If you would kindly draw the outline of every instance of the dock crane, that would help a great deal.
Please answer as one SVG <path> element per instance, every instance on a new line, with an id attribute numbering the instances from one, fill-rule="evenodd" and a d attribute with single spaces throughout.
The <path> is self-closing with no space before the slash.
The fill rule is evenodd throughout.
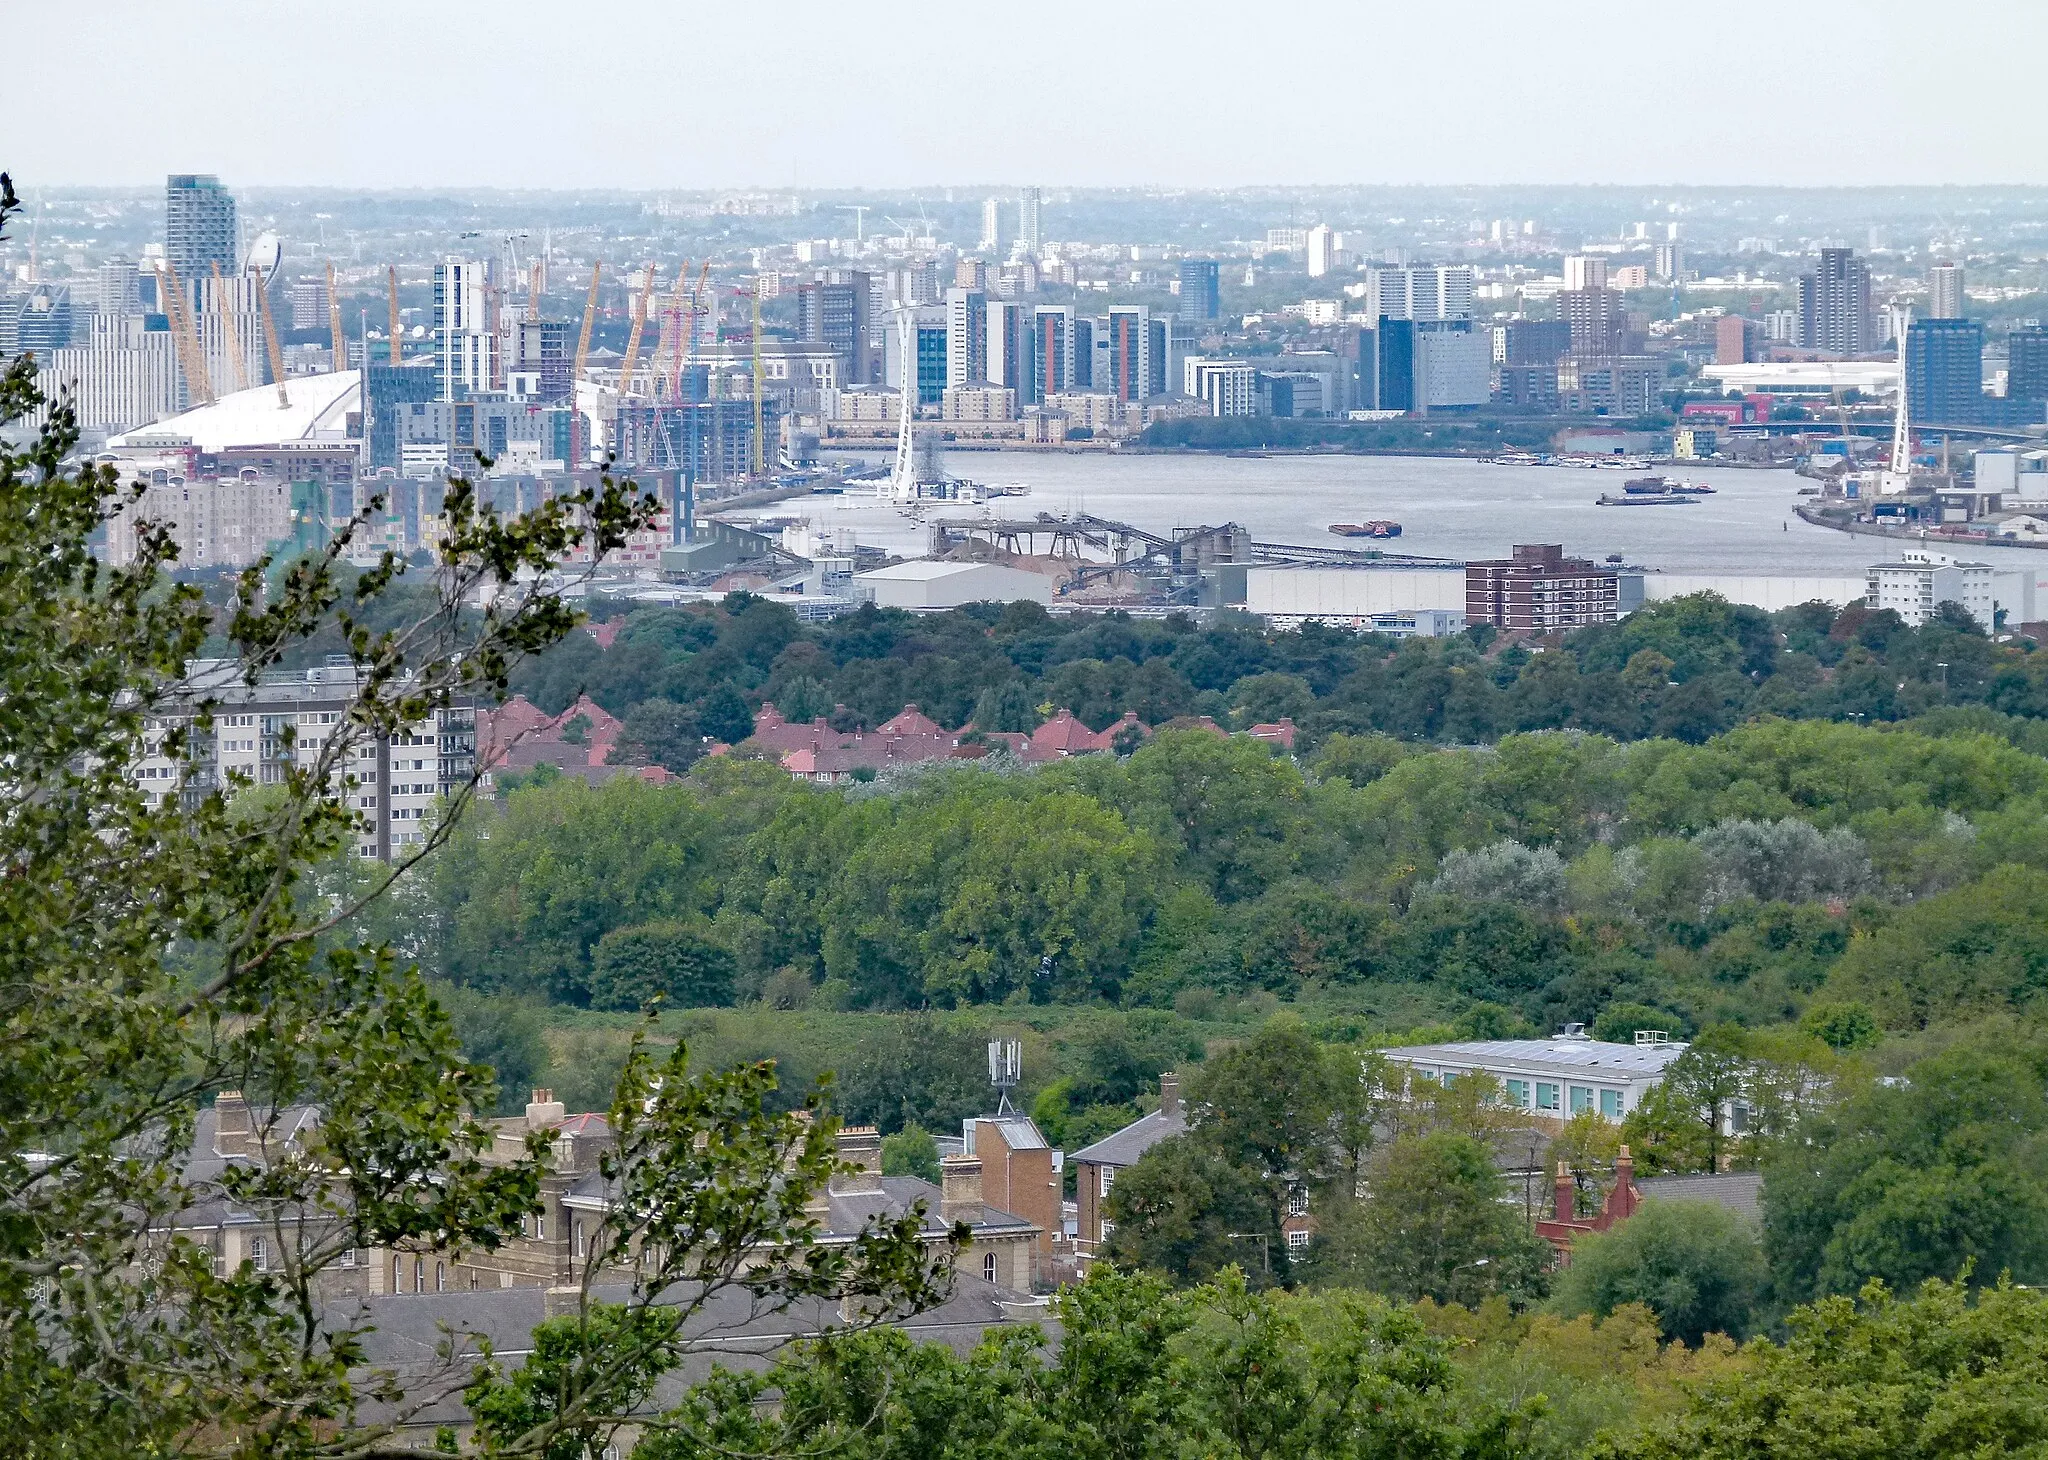
<path id="1" fill-rule="evenodd" d="M 590 284 L 574 359 L 572 374 L 572 393 L 576 382 L 580 382 L 586 364 L 599 294 L 602 264 L 601 260 L 594 260 Z"/>
<path id="2" fill-rule="evenodd" d="M 390 363 L 395 366 L 403 365 L 402 348 L 402 323 L 398 295 L 398 280 L 395 265 L 388 265 L 389 335 L 389 349 Z"/>
<path id="3" fill-rule="evenodd" d="M 330 327 L 332 343 L 331 372 L 338 372 L 344 369 L 347 363 L 347 352 L 342 315 L 339 303 L 335 270 L 330 260 L 326 265 L 326 276 Z"/>
<path id="4" fill-rule="evenodd" d="M 188 301 L 173 264 L 165 257 L 159 277 L 158 290 L 186 378 L 188 395 L 205 404 L 213 404 L 215 397 L 205 355 L 194 332 Z"/>
<path id="5" fill-rule="evenodd" d="M 241 349 L 236 314 L 230 307 L 224 278 L 217 259 L 210 262 L 213 287 L 212 293 L 213 311 L 221 331 L 223 350 L 227 357 L 238 390 L 247 389 L 250 383 Z"/>
<path id="6" fill-rule="evenodd" d="M 631 392 L 637 370 L 643 337 L 658 268 L 654 262 L 647 264 L 644 281 L 633 306 L 627 346 L 618 380 L 618 395 L 622 404 Z"/>

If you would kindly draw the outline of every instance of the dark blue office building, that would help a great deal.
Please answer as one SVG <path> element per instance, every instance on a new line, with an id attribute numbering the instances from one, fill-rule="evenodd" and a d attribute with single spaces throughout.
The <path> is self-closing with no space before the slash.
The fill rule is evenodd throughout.
<path id="1" fill-rule="evenodd" d="M 1178 313 L 1180 318 L 1197 321 L 1213 321 L 1220 318 L 1219 264 L 1214 259 L 1183 259 L 1179 268 L 1180 287 Z"/>
<path id="2" fill-rule="evenodd" d="M 432 363 L 397 366 L 371 363 L 368 370 L 365 394 L 370 467 L 398 467 L 401 463 L 399 420 L 401 406 L 438 400 L 440 393 L 438 367 Z"/>
<path id="3" fill-rule="evenodd" d="M 2048 402 L 2048 326 L 2032 325 L 2013 328 L 2008 335 L 2008 399 L 2032 402 Z M 2032 419 L 2040 420 L 2038 412 Z"/>
<path id="4" fill-rule="evenodd" d="M 1925 319 L 1913 321 L 1907 332 L 1905 366 L 1908 413 L 1916 425 L 1976 424 L 1983 416 L 1982 361 L 1984 340 L 1982 322 L 1963 319 Z"/>

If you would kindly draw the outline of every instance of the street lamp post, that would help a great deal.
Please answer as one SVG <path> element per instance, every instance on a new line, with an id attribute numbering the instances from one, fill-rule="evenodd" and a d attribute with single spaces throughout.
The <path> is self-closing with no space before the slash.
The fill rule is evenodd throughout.
<path id="1" fill-rule="evenodd" d="M 1260 1244 L 1262 1256 L 1262 1268 L 1264 1276 L 1269 1279 L 1271 1275 L 1269 1243 L 1269 1234 L 1259 1233 L 1230 1232 L 1225 1235 L 1231 1239 L 1254 1240 Z"/>

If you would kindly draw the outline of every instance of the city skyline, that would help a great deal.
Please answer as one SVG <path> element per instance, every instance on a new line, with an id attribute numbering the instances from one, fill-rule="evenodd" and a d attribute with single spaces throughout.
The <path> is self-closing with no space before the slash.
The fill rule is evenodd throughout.
<path id="1" fill-rule="evenodd" d="M 1874 0 L 1854 16 L 1814 6 L 1774 16 L 1768 38 L 1719 34 L 1697 13 L 1611 17 L 1587 7 L 1472 6 L 1450 28 L 1438 16 L 1364 9 L 1318 19 L 1310 51 L 1287 50 L 1230 78 L 1242 18 L 1218 5 L 1045 8 L 1026 46 L 969 13 L 938 24 L 897 0 L 859 12 L 802 12 L 774 48 L 742 12 L 695 15 L 686 29 L 661 7 L 626 0 L 584 44 L 551 44 L 561 16 L 535 5 L 410 8 L 379 0 L 352 7 L 347 20 L 236 1 L 202 39 L 174 14 L 125 3 L 47 9 L 10 18 L 6 33 L 28 54 L 91 56 L 95 88 L 87 105 L 70 73 L 53 67 L 16 78 L 21 113 L 63 121 L 25 132 L 5 165 L 41 186 L 132 185 L 172 171 L 211 171 L 247 186 L 594 188 L 988 186 L 987 179 L 1048 180 L 1066 186 L 1731 184 L 1773 186 L 2041 183 L 2048 173 L 2025 88 L 1985 77 L 1986 56 L 2048 51 L 2048 12 L 2010 0 L 1973 0 L 1947 8 L 1937 26 L 1903 0 Z M 545 128 L 479 121 L 472 89 L 446 85 L 451 64 L 480 78 L 518 76 L 539 55 L 548 61 L 528 93 L 551 117 Z M 1229 109 L 1258 111 L 1260 85 L 1288 70 L 1306 74 L 1306 91 L 1289 82 L 1291 126 L 1228 127 L 1196 96 L 1206 83 Z M 232 95 L 165 81 L 195 72 L 202 46 L 228 45 L 236 61 Z M 1138 59 L 1117 88 L 1092 84 L 1118 54 Z M 1005 91 L 1031 99 L 1031 127 L 1015 127 Z M 622 69 L 612 38 L 628 36 L 634 66 Z M 976 63 L 1002 49 L 1000 76 Z"/>

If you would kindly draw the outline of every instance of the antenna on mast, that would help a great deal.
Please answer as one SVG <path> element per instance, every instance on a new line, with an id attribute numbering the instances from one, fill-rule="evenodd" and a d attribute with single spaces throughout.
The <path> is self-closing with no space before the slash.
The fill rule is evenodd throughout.
<path id="1" fill-rule="evenodd" d="M 1021 1042 L 1013 1039 L 1006 1041 L 998 1039 L 989 1041 L 988 1047 L 990 1082 L 999 1094 L 997 1116 L 1016 1113 L 1009 1100 L 1009 1093 L 1019 1085 L 1021 1077 Z"/>

